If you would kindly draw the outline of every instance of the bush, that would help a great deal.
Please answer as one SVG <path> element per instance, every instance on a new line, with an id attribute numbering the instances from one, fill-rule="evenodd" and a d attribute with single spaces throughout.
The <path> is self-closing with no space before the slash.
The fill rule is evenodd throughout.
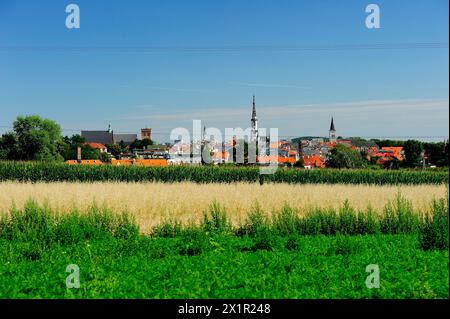
<path id="1" fill-rule="evenodd" d="M 286 236 L 298 232 L 300 223 L 300 220 L 297 211 L 292 208 L 287 204 L 285 204 L 279 213 L 274 215 L 273 222 L 273 227 L 275 231 L 282 236 Z"/>
<path id="2" fill-rule="evenodd" d="M 419 223 L 419 214 L 413 211 L 412 204 L 407 200 L 400 195 L 402 194 L 398 194 L 394 202 L 390 202 L 385 206 L 383 215 L 380 222 L 380 232 L 387 234 L 397 234 L 416 233 Z"/>
<path id="3" fill-rule="evenodd" d="M 164 222 L 161 224 L 154 227 L 153 228 L 151 234 L 152 237 L 169 238 L 173 238 L 183 233 L 181 222 L 173 220 L 169 220 L 169 221 Z"/>
<path id="4" fill-rule="evenodd" d="M 263 212 L 257 203 L 248 214 L 247 221 L 236 230 L 236 234 L 239 236 L 247 235 L 251 237 L 262 236 L 266 235 L 270 231 L 270 227 L 269 222 L 267 215 Z"/>
<path id="5" fill-rule="evenodd" d="M 94 205 L 89 210 L 86 214 L 80 214 L 75 211 L 69 214 L 58 215 L 54 212 L 46 205 L 40 206 L 34 201 L 27 201 L 23 210 L 12 209 L 10 216 L 3 216 L 0 220 L 0 239 L 5 239 L 17 242 L 38 242 L 47 247 L 54 243 L 69 244 L 94 239 L 110 238 L 127 239 L 136 238 L 139 233 L 138 225 L 125 213 L 121 214 L 116 214 L 104 208 L 101 209 Z"/>
<path id="6" fill-rule="evenodd" d="M 339 226 L 338 230 L 340 234 L 353 235 L 357 233 L 358 229 L 358 221 L 357 216 L 355 211 L 350 205 L 347 199 L 344 203 L 339 210 Z"/>
<path id="7" fill-rule="evenodd" d="M 205 212 L 204 215 L 202 227 L 204 231 L 209 232 L 220 233 L 224 233 L 230 231 L 231 225 L 229 221 L 227 216 L 226 209 L 216 202 L 213 202 L 210 207 L 209 214 Z"/>
<path id="8" fill-rule="evenodd" d="M 339 219 L 337 214 L 335 210 L 331 209 L 321 209 L 317 208 L 311 210 L 307 212 L 300 222 L 300 233 L 304 235 L 317 235 L 321 234 L 326 235 L 336 235 L 339 225 Z"/>
<path id="9" fill-rule="evenodd" d="M 360 234 L 375 234 L 379 232 L 380 231 L 380 227 L 379 223 L 377 219 L 376 212 L 374 212 L 373 208 L 369 205 L 366 210 L 367 211 L 362 211 L 358 212 L 357 221 L 357 226 L 358 228 L 357 233 Z"/>
<path id="10" fill-rule="evenodd" d="M 443 199 L 433 201 L 432 210 L 432 214 L 428 213 L 426 214 L 423 222 L 420 227 L 420 234 L 419 239 L 422 250 L 430 250 L 434 249 L 443 250 L 448 250 L 449 246 L 449 220 L 448 201 Z"/>

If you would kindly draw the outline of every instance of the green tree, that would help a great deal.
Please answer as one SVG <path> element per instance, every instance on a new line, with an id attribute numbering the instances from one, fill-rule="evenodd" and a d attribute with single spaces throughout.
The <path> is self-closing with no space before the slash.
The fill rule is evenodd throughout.
<path id="1" fill-rule="evenodd" d="M 404 143 L 404 147 L 405 159 L 404 164 L 409 167 L 413 167 L 422 165 L 422 155 L 421 155 L 424 150 L 423 145 L 420 141 L 414 140 L 409 140 Z"/>
<path id="2" fill-rule="evenodd" d="M 100 160 L 104 163 L 111 163 L 111 156 L 109 154 L 105 153 L 101 153 L 100 156 Z"/>
<path id="3" fill-rule="evenodd" d="M 443 166 L 449 166 L 449 141 L 447 140 L 445 144 L 444 151 L 444 158 L 441 163 L 438 163 L 438 165 Z"/>
<path id="4" fill-rule="evenodd" d="M 369 141 L 375 142 L 376 146 L 377 144 L 379 148 L 386 147 L 403 147 L 405 143 L 405 141 L 387 140 L 373 139 Z"/>
<path id="5" fill-rule="evenodd" d="M 85 139 L 77 134 L 70 137 L 64 137 L 63 140 L 64 144 L 61 148 L 60 154 L 64 157 L 64 160 L 72 160 L 77 159 L 77 150 L 79 146 L 81 149 L 81 158 L 88 160 L 94 160 L 101 159 L 101 155 L 100 150 L 91 147 L 85 143 Z"/>
<path id="6" fill-rule="evenodd" d="M 120 147 L 123 153 L 124 152 L 125 152 L 127 148 L 127 145 L 126 144 L 122 139 L 118 144 Z"/>
<path id="7" fill-rule="evenodd" d="M 62 156 L 58 152 L 58 144 L 61 140 L 61 130 L 59 125 L 54 121 L 47 119 L 43 119 L 37 115 L 33 115 L 29 116 L 19 116 L 13 124 L 14 132 L 16 136 L 19 154 L 17 159 L 24 160 L 44 160 L 48 161 L 57 160 L 62 160 Z"/>
<path id="8" fill-rule="evenodd" d="M 445 151 L 446 145 L 449 143 L 445 142 L 438 142 L 436 143 L 422 143 L 425 152 L 427 157 L 427 163 L 434 165 L 441 166 L 445 166 L 446 161 L 447 163 Z"/>
<path id="9" fill-rule="evenodd" d="M 3 134 L 0 138 L 0 159 L 5 160 L 16 160 L 20 159 L 20 151 L 17 136 L 14 132 L 10 132 Z"/>
<path id="10" fill-rule="evenodd" d="M 364 163 L 363 159 L 359 151 L 353 150 L 349 147 L 345 145 L 341 144 L 337 144 L 330 152 L 329 156 L 327 160 L 327 166 L 335 168 L 359 168 L 363 167 Z"/>
<path id="11" fill-rule="evenodd" d="M 137 139 L 130 145 L 130 149 L 132 150 L 137 149 L 145 149 L 147 146 L 154 145 L 154 143 L 152 140 L 148 139 L 143 139 L 141 140 Z"/>
<path id="12" fill-rule="evenodd" d="M 124 148 L 121 145 L 117 144 L 107 144 L 106 146 L 108 150 L 114 157 L 118 158 L 124 152 Z"/>

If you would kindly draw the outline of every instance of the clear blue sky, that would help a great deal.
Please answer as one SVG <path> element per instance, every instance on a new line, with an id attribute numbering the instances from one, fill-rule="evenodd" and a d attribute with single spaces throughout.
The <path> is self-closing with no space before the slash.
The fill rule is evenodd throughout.
<path id="1" fill-rule="evenodd" d="M 68 134 L 74 133 L 69 129 L 106 129 L 109 122 L 115 131 L 137 133 L 143 125 L 154 128 L 156 140 L 166 140 L 171 129 L 180 126 L 191 128 L 193 119 L 200 119 L 209 127 L 249 127 L 252 94 L 256 94 L 258 115 L 261 127 L 278 127 L 280 135 L 327 135 L 330 117 L 334 116 L 339 136 L 447 136 L 449 129 L 449 56 L 448 47 L 449 9 L 447 0 L 375 1 L 381 7 L 381 29 L 368 30 L 365 26 L 365 6 L 373 1 L 227 0 L 123 0 L 106 1 L 96 0 L 46 1 L 0 0 L 0 132 L 7 130 L 17 115 L 36 114 L 56 120 Z M 272 46 L 361 45 L 412 43 L 445 43 L 444 48 L 361 50 L 241 50 L 230 52 L 190 52 L 171 50 L 160 52 L 139 49 L 139 47 L 202 47 L 211 48 L 267 45 Z M 69 30 L 65 28 L 65 6 L 70 3 L 78 4 L 81 11 L 81 29 Z M 74 47 L 80 50 L 62 50 L 67 47 Z M 108 50 L 118 46 L 123 50 Z"/>

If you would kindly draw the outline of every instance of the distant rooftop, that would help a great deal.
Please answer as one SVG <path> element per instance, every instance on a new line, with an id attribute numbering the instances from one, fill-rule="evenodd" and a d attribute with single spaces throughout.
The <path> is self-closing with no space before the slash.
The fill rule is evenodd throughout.
<path id="1" fill-rule="evenodd" d="M 107 144 L 111 144 L 114 142 L 112 133 L 107 131 L 81 131 L 81 135 L 85 140 L 88 143 L 100 143 L 105 145 Z"/>
<path id="2" fill-rule="evenodd" d="M 122 141 L 126 144 L 130 144 L 134 142 L 138 137 L 137 134 L 113 134 L 113 138 L 115 143 L 118 143 Z"/>

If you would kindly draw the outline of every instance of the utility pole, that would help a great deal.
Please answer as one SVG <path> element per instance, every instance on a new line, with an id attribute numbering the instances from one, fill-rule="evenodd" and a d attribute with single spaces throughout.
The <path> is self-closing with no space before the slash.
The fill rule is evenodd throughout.
<path id="1" fill-rule="evenodd" d="M 82 163 L 81 152 L 81 148 L 79 145 L 77 148 L 77 161 L 80 165 Z"/>

